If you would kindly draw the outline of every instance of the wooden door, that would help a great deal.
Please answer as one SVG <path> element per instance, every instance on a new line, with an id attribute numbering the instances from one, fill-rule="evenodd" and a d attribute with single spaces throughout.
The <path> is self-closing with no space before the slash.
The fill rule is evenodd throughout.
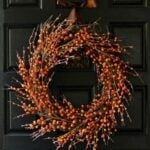
<path id="1" fill-rule="evenodd" d="M 113 138 L 115 143 L 111 143 L 107 146 L 105 146 L 101 142 L 99 150 L 149 150 L 150 148 L 150 95 L 149 97 L 150 89 L 150 51 L 149 53 L 150 45 L 150 4 L 148 0 L 99 0 L 99 7 L 94 9 L 85 9 L 81 10 L 81 13 L 85 22 L 91 22 L 101 17 L 100 25 L 101 31 L 105 32 L 109 31 L 118 36 L 122 39 L 124 45 L 132 45 L 135 47 L 129 52 L 131 53 L 127 59 L 131 62 L 131 64 L 141 75 L 144 81 L 144 84 L 138 80 L 130 79 L 134 82 L 135 92 L 134 99 L 129 108 L 129 112 L 132 119 L 132 124 L 127 121 L 127 127 L 119 127 L 119 131 Z M 44 22 L 50 15 L 58 16 L 56 15 L 61 14 L 64 19 L 69 13 L 70 9 L 56 6 L 55 0 L 0 0 L 0 150 L 54 150 L 55 148 L 51 142 L 40 139 L 34 142 L 33 143 L 30 137 L 30 132 L 21 128 L 20 125 L 28 121 L 33 118 L 26 118 L 18 120 L 12 119 L 21 112 L 9 103 L 9 101 L 16 101 L 15 95 L 5 90 L 5 85 L 10 83 L 10 79 L 14 76 L 16 76 L 14 70 L 16 67 L 16 52 L 22 53 L 23 46 L 26 46 L 33 27 L 37 26 L 40 22 Z M 78 63 L 72 65 L 68 68 L 64 67 L 59 68 L 57 71 L 52 88 L 54 94 L 59 98 L 63 95 L 71 99 L 72 103 L 76 106 L 81 104 L 90 102 L 96 91 L 95 84 L 96 86 L 96 77 L 94 68 L 90 63 L 83 59 L 80 67 Z M 77 150 L 84 150 L 84 145 L 78 145 Z"/>

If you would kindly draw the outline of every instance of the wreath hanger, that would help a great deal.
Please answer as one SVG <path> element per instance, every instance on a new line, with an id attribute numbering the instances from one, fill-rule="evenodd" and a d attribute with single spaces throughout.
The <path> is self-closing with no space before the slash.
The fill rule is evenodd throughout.
<path id="1" fill-rule="evenodd" d="M 73 2 L 69 0 L 57 0 L 57 5 L 60 5 L 64 7 L 73 7 L 88 8 L 96 8 L 97 6 L 97 0 L 85 0 L 82 2 Z"/>
<path id="2" fill-rule="evenodd" d="M 97 0 L 85 0 L 82 2 L 81 3 L 77 2 L 72 2 L 68 0 L 57 0 L 57 5 L 60 5 L 64 7 L 70 7 L 72 8 L 69 14 L 68 19 L 69 20 L 73 21 L 74 22 L 82 22 L 81 20 L 80 9 L 83 8 L 96 8 L 97 6 Z"/>

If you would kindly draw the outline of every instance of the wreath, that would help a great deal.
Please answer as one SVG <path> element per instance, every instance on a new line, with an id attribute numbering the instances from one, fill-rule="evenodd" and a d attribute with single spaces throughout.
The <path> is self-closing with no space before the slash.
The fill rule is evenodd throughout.
<path id="1" fill-rule="evenodd" d="M 60 131 L 63 131 L 61 135 L 54 137 L 46 137 L 49 139 L 56 145 L 58 149 L 69 143 L 68 149 L 80 142 L 87 142 L 86 147 L 87 149 L 92 146 L 93 150 L 96 150 L 99 140 L 101 139 L 105 142 L 111 139 L 112 134 L 118 130 L 116 128 L 118 123 L 116 117 L 119 114 L 122 124 L 124 124 L 124 117 L 126 116 L 130 119 L 126 106 L 127 102 L 131 101 L 133 88 L 131 82 L 127 79 L 127 75 L 130 74 L 137 77 L 137 73 L 129 66 L 128 62 L 124 61 L 123 57 L 126 53 L 127 48 L 122 46 L 120 40 L 116 37 L 112 37 L 109 33 L 103 34 L 98 33 L 94 28 L 97 22 L 86 25 L 80 25 L 72 22 L 66 19 L 59 23 L 59 16 L 53 20 L 52 18 L 48 19 L 39 29 L 35 29 L 32 34 L 29 41 L 29 45 L 25 51 L 23 57 L 17 54 L 18 62 L 18 68 L 17 72 L 21 78 L 22 82 L 15 80 L 18 82 L 17 86 L 14 85 L 10 86 L 10 90 L 15 91 L 19 96 L 20 100 L 19 104 L 14 104 L 23 109 L 24 113 L 16 118 L 23 117 L 27 115 L 38 115 L 37 119 L 30 123 L 23 125 L 21 125 L 27 129 L 33 129 L 32 137 L 36 139 L 48 133 Z M 54 69 L 58 65 L 63 64 L 68 65 L 70 60 L 75 60 L 82 55 L 90 59 L 96 68 L 97 82 L 102 85 L 102 89 L 95 96 L 90 104 L 79 106 L 81 107 L 75 108 L 71 103 L 71 102 L 64 97 L 62 101 L 56 99 L 49 90 L 49 84 L 53 81 Z"/>

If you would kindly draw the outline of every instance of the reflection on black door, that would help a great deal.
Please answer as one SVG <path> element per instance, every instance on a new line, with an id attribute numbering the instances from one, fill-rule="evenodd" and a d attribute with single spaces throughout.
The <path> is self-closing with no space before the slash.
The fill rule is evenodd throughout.
<path id="1" fill-rule="evenodd" d="M 133 67 L 140 73 L 145 83 L 142 83 L 138 80 L 133 80 L 135 90 L 134 99 L 129 108 L 129 112 L 132 119 L 132 124 L 127 120 L 127 127 L 119 127 L 119 132 L 113 138 L 115 143 L 110 143 L 108 146 L 100 145 L 98 149 L 113 150 L 150 150 L 150 144 L 149 140 L 150 134 L 150 120 L 148 115 L 150 110 L 150 100 L 149 95 L 150 91 L 149 87 L 150 83 L 149 75 L 150 77 L 150 55 L 149 51 L 150 47 L 150 5 L 148 0 L 99 0 L 99 7 L 94 9 L 84 9 L 81 11 L 84 22 L 91 22 L 101 17 L 100 25 L 101 31 L 105 32 L 109 31 L 118 36 L 122 39 L 124 45 L 133 45 L 134 47 L 129 53 L 128 59 Z M 16 67 L 16 52 L 22 53 L 23 46 L 27 45 L 29 37 L 33 28 L 41 22 L 43 22 L 51 15 L 57 16 L 58 14 L 62 14 L 62 18 L 66 17 L 70 9 L 57 7 L 54 0 L 1 0 L 0 3 L 0 150 L 55 150 L 55 148 L 51 142 L 40 139 L 33 142 L 30 136 L 30 132 L 25 130 L 20 127 L 21 124 L 28 122 L 34 118 L 26 118 L 18 120 L 12 119 L 21 112 L 9 103 L 9 101 L 17 101 L 15 95 L 5 90 L 5 85 L 10 82 L 10 78 L 16 76 L 14 70 Z M 83 66 L 73 65 L 69 68 L 64 67 L 60 67 L 57 71 L 54 77 L 54 81 L 52 85 L 52 90 L 55 96 L 60 99 L 62 94 L 69 98 L 74 105 L 77 106 L 83 103 L 89 103 L 96 92 L 96 76 L 94 68 L 90 63 L 86 64 L 85 66 L 83 61 Z M 78 145 L 76 149 L 84 149 L 82 145 Z"/>

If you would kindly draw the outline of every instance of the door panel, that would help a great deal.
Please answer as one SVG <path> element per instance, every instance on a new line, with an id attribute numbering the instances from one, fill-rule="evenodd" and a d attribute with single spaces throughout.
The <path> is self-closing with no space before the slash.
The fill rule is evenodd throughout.
<path id="1" fill-rule="evenodd" d="M 132 124 L 127 118 L 125 127 L 118 126 L 119 132 L 113 136 L 114 143 L 110 142 L 108 146 L 105 146 L 101 141 L 98 150 L 150 150 L 150 121 L 149 117 L 150 113 L 150 104 L 149 99 L 150 87 L 150 78 L 149 80 L 150 72 L 150 55 L 149 51 L 150 47 L 150 2 L 147 0 L 99 0 L 99 4 L 98 8 L 92 9 L 83 9 L 81 12 L 83 19 L 86 23 L 94 21 L 100 17 L 101 17 L 100 24 L 100 29 L 103 33 L 108 31 L 118 36 L 122 41 L 122 45 L 131 45 L 134 47 L 129 51 L 129 55 L 125 59 L 130 61 L 132 66 L 139 72 L 144 82 L 142 82 L 138 79 L 134 79 L 130 77 L 134 85 L 134 95 L 133 102 L 128 107 L 132 122 Z M 71 9 L 56 6 L 55 0 L 1 0 L 0 3 L 0 98 L 0 150 L 54 150 L 55 148 L 52 143 L 41 138 L 33 142 L 30 136 L 30 131 L 25 130 L 19 126 L 24 122 L 28 122 L 37 116 L 17 120 L 13 118 L 17 115 L 21 113 L 17 108 L 11 105 L 9 101 L 17 102 L 16 96 L 12 93 L 5 90 L 5 86 L 11 82 L 10 79 L 16 76 L 14 69 L 16 69 L 16 53 L 18 52 L 22 55 L 22 49 L 27 46 L 28 40 L 33 28 L 38 24 L 45 21 L 50 15 L 58 16 L 58 14 L 62 14 L 61 18 L 66 18 L 70 10 Z M 82 60 L 79 62 L 70 64 L 70 67 L 59 66 L 57 69 L 50 88 L 54 96 L 61 100 L 62 96 L 66 96 L 73 104 L 77 108 L 80 104 L 91 103 L 92 98 L 96 93 L 96 74 L 92 65 L 86 60 Z M 76 150 L 83 150 L 84 144 L 78 144 Z"/>
<path id="2" fill-rule="evenodd" d="M 18 53 L 22 55 L 22 52 L 28 44 L 28 40 L 31 34 L 33 29 L 36 25 L 28 24 L 5 24 L 4 27 L 5 44 L 5 52 L 4 57 L 5 55 L 4 61 L 5 59 L 5 65 L 4 67 L 5 71 L 11 70 L 16 67 L 17 59 L 16 54 Z"/>
<path id="3" fill-rule="evenodd" d="M 112 0 L 112 4 L 115 5 L 119 5 L 120 6 L 121 5 L 125 6 L 126 5 L 130 5 L 128 6 L 132 5 L 136 6 L 137 5 L 142 6 L 147 3 L 146 2 L 145 0 Z"/>
<path id="4" fill-rule="evenodd" d="M 25 0 L 27 1 L 21 0 L 6 0 L 8 1 L 4 1 L 4 8 L 15 7 L 22 7 L 20 6 L 25 7 L 39 7 L 41 5 L 42 1 L 40 0 Z"/>
<path id="5" fill-rule="evenodd" d="M 128 57 L 126 58 L 135 69 L 141 71 L 145 71 L 147 68 L 147 57 L 146 52 L 147 48 L 146 46 L 147 32 L 147 24 L 143 22 L 144 23 L 140 22 L 111 22 L 110 25 L 111 33 L 112 33 L 119 37 L 122 41 L 123 45 L 127 45 L 132 46 L 134 47 L 128 51 Z"/>

